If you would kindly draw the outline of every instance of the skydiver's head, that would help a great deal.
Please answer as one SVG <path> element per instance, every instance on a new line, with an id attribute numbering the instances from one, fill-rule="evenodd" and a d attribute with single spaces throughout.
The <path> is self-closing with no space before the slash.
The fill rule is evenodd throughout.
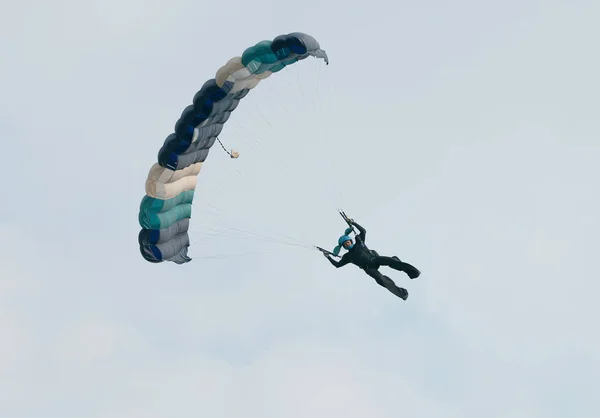
<path id="1" fill-rule="evenodd" d="M 338 243 L 339 245 L 344 247 L 346 250 L 350 250 L 354 245 L 353 241 L 351 237 L 347 235 L 346 235 L 339 237 Z"/>

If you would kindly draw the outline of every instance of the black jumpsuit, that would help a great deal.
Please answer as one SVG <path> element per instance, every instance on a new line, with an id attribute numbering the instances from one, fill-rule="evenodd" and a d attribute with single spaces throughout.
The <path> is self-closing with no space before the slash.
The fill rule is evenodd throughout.
<path id="1" fill-rule="evenodd" d="M 402 262 L 398 257 L 381 256 L 374 251 L 369 249 L 365 244 L 366 231 L 363 227 L 353 221 L 351 222 L 360 232 L 356 237 L 354 246 L 345 254 L 341 257 L 340 261 L 335 260 L 328 256 L 327 257 L 331 264 L 338 268 L 350 263 L 354 264 L 362 269 L 380 285 L 386 288 L 395 295 L 405 300 L 407 299 L 408 293 L 406 289 L 398 287 L 390 278 L 384 275 L 378 270 L 380 266 L 388 266 L 396 270 L 403 271 L 412 279 L 417 278 L 420 274 L 419 270 L 407 263 Z"/>

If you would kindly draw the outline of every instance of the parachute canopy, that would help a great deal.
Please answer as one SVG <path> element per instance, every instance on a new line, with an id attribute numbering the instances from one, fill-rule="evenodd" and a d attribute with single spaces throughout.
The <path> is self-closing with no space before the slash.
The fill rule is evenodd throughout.
<path id="1" fill-rule="evenodd" d="M 138 236 L 141 255 L 149 262 L 171 261 L 181 265 L 192 260 L 187 254 L 190 243 L 188 232 L 197 178 L 212 146 L 217 139 L 230 115 L 244 97 L 264 79 L 288 66 L 309 56 L 320 58 L 329 63 L 327 55 L 314 38 L 306 34 L 297 32 L 278 36 L 271 41 L 262 41 L 246 49 L 243 54 L 232 58 L 216 72 L 215 78 L 208 80 L 194 96 L 192 104 L 186 107 L 175 125 L 174 132 L 168 136 L 158 154 L 157 162 L 150 168 L 145 187 L 146 193 L 141 202 L 139 212 L 139 223 L 142 228 Z M 230 157 L 237 158 L 238 154 L 233 150 Z"/>

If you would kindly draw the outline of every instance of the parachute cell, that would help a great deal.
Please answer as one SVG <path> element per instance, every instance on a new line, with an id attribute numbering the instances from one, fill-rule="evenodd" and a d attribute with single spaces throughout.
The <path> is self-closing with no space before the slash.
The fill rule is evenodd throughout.
<path id="1" fill-rule="evenodd" d="M 262 41 L 246 49 L 241 56 L 233 57 L 216 72 L 215 78 L 208 80 L 194 96 L 191 104 L 184 109 L 171 134 L 165 140 L 158 154 L 157 161 L 150 169 L 146 182 L 146 194 L 141 201 L 139 213 L 139 223 L 142 228 L 138 236 L 141 255 L 149 262 L 171 261 L 180 264 L 189 262 L 188 249 L 190 245 L 188 230 L 197 178 L 202 166 L 230 115 L 244 97 L 264 79 L 290 65 L 311 56 L 322 59 L 329 64 L 327 54 L 313 37 L 299 32 L 278 36 L 271 41 Z M 231 153 L 232 158 L 238 157 L 236 153 Z"/>

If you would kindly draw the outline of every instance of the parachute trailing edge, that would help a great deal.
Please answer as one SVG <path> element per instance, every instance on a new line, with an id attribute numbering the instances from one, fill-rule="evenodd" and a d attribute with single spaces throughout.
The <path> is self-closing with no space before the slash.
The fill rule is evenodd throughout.
<path id="1" fill-rule="evenodd" d="M 141 254 L 147 261 L 155 263 L 170 261 L 181 264 L 191 261 L 187 253 L 190 245 L 188 230 L 197 178 L 203 164 L 229 117 L 244 97 L 264 79 L 290 65 L 311 56 L 322 59 L 329 65 L 328 56 L 315 39 L 307 34 L 297 32 L 275 37 L 272 41 L 262 41 L 246 49 L 241 56 L 233 57 L 216 72 L 215 78 L 208 80 L 195 95 L 191 104 L 184 109 L 171 134 L 165 140 L 158 154 L 157 162 L 151 167 L 145 184 L 146 194 L 141 201 L 138 218 L 141 229 L 138 239 Z M 238 154 L 233 151 L 230 155 L 235 159 Z"/>

